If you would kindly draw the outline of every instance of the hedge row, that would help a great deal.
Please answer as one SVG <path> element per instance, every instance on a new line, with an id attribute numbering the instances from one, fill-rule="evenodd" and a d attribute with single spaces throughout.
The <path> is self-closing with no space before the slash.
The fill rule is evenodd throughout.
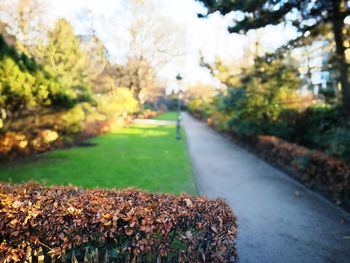
<path id="1" fill-rule="evenodd" d="M 47 129 L 28 132 L 7 132 L 0 137 L 0 162 L 9 161 L 19 158 L 49 151 L 55 149 L 72 146 L 92 137 L 97 136 L 110 130 L 112 123 L 110 120 L 96 120 L 83 124 L 83 130 L 75 134 L 67 134 L 63 135 L 56 131 Z M 124 119 L 124 124 L 130 120 Z"/>
<path id="2" fill-rule="evenodd" d="M 303 181 L 312 186 L 317 185 L 323 187 L 327 192 L 331 194 L 333 199 L 339 203 L 346 200 L 350 197 L 350 166 L 343 162 L 327 155 L 319 151 L 313 151 L 307 148 L 287 142 L 279 138 L 272 136 L 257 136 L 256 149 L 267 159 L 282 166 L 288 166 L 301 173 Z"/>
<path id="3" fill-rule="evenodd" d="M 137 117 L 137 118 L 142 119 L 150 119 L 155 117 L 159 115 L 161 113 L 157 111 L 148 110 L 147 110 L 143 111 L 144 112 L 138 114 Z"/>
<path id="4" fill-rule="evenodd" d="M 81 251 L 91 248 L 105 248 L 116 260 L 125 254 L 129 254 L 131 261 L 142 255 L 158 255 L 164 257 L 175 254 L 178 262 L 232 262 L 236 260 L 235 240 L 237 233 L 236 219 L 228 205 L 223 200 L 209 200 L 203 197 L 193 197 L 186 195 L 176 196 L 165 194 L 150 194 L 131 189 L 122 191 L 110 190 L 84 190 L 73 187 L 46 187 L 33 183 L 17 186 L 5 184 L 0 185 L 0 262 L 9 261 L 24 261 L 41 250 L 52 256 L 62 257 L 68 251 L 75 251 L 75 255 L 82 255 Z"/>
<path id="5" fill-rule="evenodd" d="M 51 149 L 58 148 L 62 145 L 62 141 L 59 137 L 57 132 L 50 130 L 42 130 L 44 131 L 32 132 L 8 132 L 0 137 L 0 161 L 8 161 L 16 159 L 16 158 L 30 155 L 34 153 L 40 153 L 51 150 Z"/>

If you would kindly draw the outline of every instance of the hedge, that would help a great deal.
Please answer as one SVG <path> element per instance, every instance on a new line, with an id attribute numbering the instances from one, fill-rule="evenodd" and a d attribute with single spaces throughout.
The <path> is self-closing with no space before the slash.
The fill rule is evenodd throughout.
<path id="1" fill-rule="evenodd" d="M 161 112 L 149 110 L 148 109 L 142 112 L 137 115 L 137 118 L 142 119 L 151 119 L 159 115 Z"/>
<path id="2" fill-rule="evenodd" d="M 80 132 L 73 134 L 62 134 L 62 132 L 48 129 L 36 130 L 29 132 L 7 132 L 0 136 L 0 162 L 5 162 L 14 160 L 19 158 L 42 153 L 52 150 L 67 147 L 73 146 L 80 143 L 85 140 L 99 135 L 108 132 L 114 123 L 109 120 L 96 120 L 88 122 L 82 124 L 83 128 Z M 122 126 L 126 125 L 130 121 L 126 119 L 121 119 Z"/>
<path id="3" fill-rule="evenodd" d="M 287 166 L 301 173 L 301 180 L 313 187 L 314 185 L 323 187 L 332 197 L 332 199 L 340 203 L 347 200 L 350 196 L 350 166 L 342 161 L 329 156 L 319 151 L 314 151 L 299 145 L 287 142 L 279 138 L 272 136 L 257 136 L 256 149 L 267 159 L 282 166 Z"/>
<path id="4" fill-rule="evenodd" d="M 92 251 L 97 248 L 106 250 L 110 258 L 118 260 L 127 254 L 133 263 L 142 256 L 164 258 L 176 257 L 176 262 L 234 262 L 237 258 L 235 243 L 237 232 L 236 219 L 228 205 L 222 200 L 209 200 L 204 197 L 192 197 L 185 194 L 178 196 L 166 194 L 156 194 L 146 193 L 131 189 L 121 191 L 113 190 L 85 190 L 74 187 L 63 187 L 57 186 L 47 187 L 34 183 L 20 185 L 0 184 L 0 262 L 18 261 L 22 262 L 41 251 L 57 259 L 73 253 L 77 256 L 78 261 L 83 261 L 84 251 Z"/>

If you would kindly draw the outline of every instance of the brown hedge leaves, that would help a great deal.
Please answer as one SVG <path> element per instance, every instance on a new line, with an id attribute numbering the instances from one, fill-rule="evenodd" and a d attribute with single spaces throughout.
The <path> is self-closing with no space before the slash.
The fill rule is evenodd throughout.
<path id="1" fill-rule="evenodd" d="M 312 151 L 296 144 L 289 143 L 279 138 L 272 136 L 258 136 L 257 143 L 257 149 L 268 159 L 280 165 L 284 166 L 286 165 L 301 173 L 303 175 L 302 180 L 311 185 L 316 185 L 324 187 L 332 195 L 333 199 L 339 202 L 348 198 L 350 193 L 350 166 L 341 161 L 327 155 L 319 151 Z"/>
<path id="2" fill-rule="evenodd" d="M 199 262 L 210 261 L 219 262 L 232 261 L 236 260 L 235 238 L 237 234 L 237 227 L 236 220 L 228 205 L 223 200 L 210 200 L 200 197 L 191 197 L 186 195 L 176 196 L 164 194 L 152 194 L 130 189 L 122 191 L 94 190 L 84 190 L 73 187 L 51 187 L 47 188 L 33 183 L 22 185 L 0 184 L 0 261 L 24 261 L 32 255 L 36 255 L 42 249 L 47 253 L 53 256 L 62 256 L 66 251 L 88 248 L 103 248 L 136 256 L 149 254 L 165 256 L 169 254 L 176 254 L 179 262 Z"/>
<path id="3" fill-rule="evenodd" d="M 41 130 L 40 129 L 29 132 L 7 132 L 4 134 L 0 134 L 0 162 L 12 161 L 18 158 L 49 151 L 57 148 L 68 147 L 109 131 L 111 127 L 114 123 L 110 120 L 96 120 L 92 121 L 81 123 L 82 129 L 76 133 L 68 133 L 60 130 L 56 131 L 47 129 Z M 126 125 L 130 120 L 122 118 L 119 120 L 122 126 Z"/>

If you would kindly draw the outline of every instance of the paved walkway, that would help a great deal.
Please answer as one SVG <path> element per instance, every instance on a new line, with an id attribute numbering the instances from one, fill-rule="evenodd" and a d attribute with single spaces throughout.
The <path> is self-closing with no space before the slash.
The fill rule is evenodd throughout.
<path id="1" fill-rule="evenodd" d="M 350 215 L 309 191 L 286 175 L 228 140 L 202 123 L 183 113 L 183 123 L 186 129 L 189 150 L 197 177 L 197 182 L 200 193 L 211 198 L 220 197 L 225 198 L 238 217 L 239 230 L 238 247 L 240 262 L 278 263 L 295 262 L 301 263 L 306 262 L 314 263 L 327 262 L 350 262 Z"/>
<path id="2" fill-rule="evenodd" d="M 147 119 L 137 119 L 133 120 L 134 125 L 135 124 L 148 125 L 166 125 L 164 126 L 171 125 L 176 125 L 176 121 L 161 120 Z"/>

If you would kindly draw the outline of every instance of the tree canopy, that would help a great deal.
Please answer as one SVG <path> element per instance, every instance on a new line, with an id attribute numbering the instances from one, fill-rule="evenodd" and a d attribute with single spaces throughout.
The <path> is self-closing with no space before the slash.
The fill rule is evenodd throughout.
<path id="1" fill-rule="evenodd" d="M 316 1 L 302 0 L 248 0 L 197 0 L 204 4 L 208 10 L 206 15 L 217 11 L 224 15 L 234 11 L 239 12 L 240 15 L 236 17 L 233 25 L 227 29 L 232 33 L 244 33 L 251 29 L 257 29 L 269 25 L 276 25 L 282 23 L 288 23 L 294 26 L 300 34 L 297 40 L 300 41 L 307 40 L 324 33 L 326 24 L 330 24 L 336 48 L 336 62 L 334 65 L 338 74 L 338 80 L 342 89 L 342 96 L 343 118 L 349 126 L 350 114 L 350 94 L 349 71 L 349 66 L 346 60 L 345 52 L 346 48 L 345 41 L 345 37 L 346 29 L 344 21 L 346 17 L 350 15 L 350 8 L 349 1 L 343 0 L 320 0 Z M 293 42 L 297 42 L 294 38 Z"/>

